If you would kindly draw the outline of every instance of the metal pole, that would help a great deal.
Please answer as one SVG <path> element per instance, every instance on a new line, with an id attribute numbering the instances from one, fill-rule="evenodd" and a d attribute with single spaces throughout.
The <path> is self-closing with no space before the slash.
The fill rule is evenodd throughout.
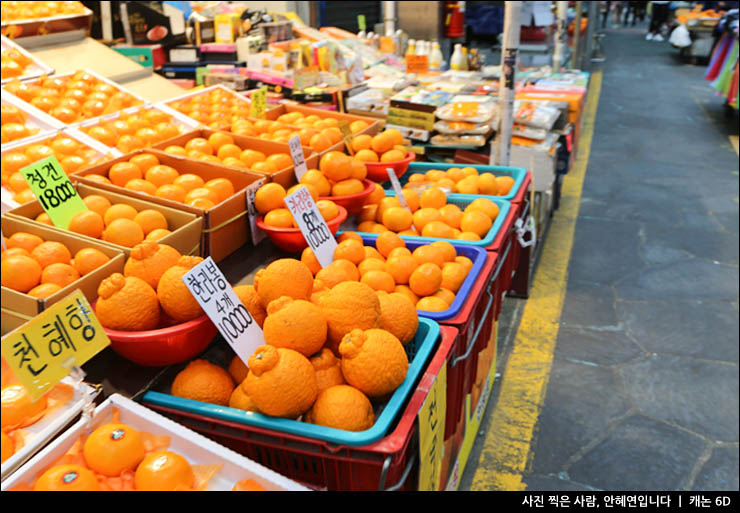
<path id="1" fill-rule="evenodd" d="M 572 55 L 572 63 L 571 67 L 577 69 L 581 69 L 580 58 L 580 28 L 582 13 L 582 1 L 575 1 L 575 7 L 576 15 L 575 20 Z"/>
<path id="2" fill-rule="evenodd" d="M 595 32 L 598 25 L 598 12 L 600 8 L 600 2 L 588 2 L 588 23 L 585 38 L 585 49 L 583 61 L 583 68 L 588 69 L 591 67 L 591 60 L 593 51 Z"/>
<path id="3" fill-rule="evenodd" d="M 553 68 L 556 72 L 560 70 L 561 67 L 565 65 L 565 55 L 567 51 L 567 15 L 568 1 L 557 1 L 557 13 L 556 38 L 553 59 Z"/>
<path id="4" fill-rule="evenodd" d="M 518 1 L 505 2 L 504 31 L 502 41 L 501 75 L 500 79 L 499 94 L 500 123 L 496 138 L 491 147 L 491 154 L 488 161 L 503 166 L 509 166 L 511 140 L 513 121 L 514 86 L 520 38 L 520 18 L 522 2 Z M 493 154 L 495 150 L 495 160 Z"/>
<path id="5" fill-rule="evenodd" d="M 396 30 L 396 1 L 383 1 L 382 4 L 383 8 L 384 24 L 384 29 L 385 33 L 384 35 L 389 37 L 394 35 Z"/>

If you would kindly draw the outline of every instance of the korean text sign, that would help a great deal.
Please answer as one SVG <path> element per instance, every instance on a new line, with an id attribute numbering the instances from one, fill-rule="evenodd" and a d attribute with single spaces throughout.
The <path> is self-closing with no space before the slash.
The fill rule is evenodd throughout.
<path id="1" fill-rule="evenodd" d="M 337 246 L 337 242 L 317 207 L 307 187 L 301 186 L 293 193 L 285 197 L 284 201 L 298 226 L 321 266 L 326 267 L 332 263 L 334 258 L 334 252 Z"/>
<path id="2" fill-rule="evenodd" d="M 50 156 L 21 169 L 20 171 L 44 210 L 49 216 L 54 225 L 63 229 L 67 229 L 70 221 L 76 214 L 87 209 L 85 204 L 68 178 L 55 156 Z"/>

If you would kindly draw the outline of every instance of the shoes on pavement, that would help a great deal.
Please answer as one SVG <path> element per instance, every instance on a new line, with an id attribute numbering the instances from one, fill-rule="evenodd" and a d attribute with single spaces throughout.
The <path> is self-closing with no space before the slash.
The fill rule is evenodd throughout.
<path id="1" fill-rule="evenodd" d="M 649 41 L 653 40 L 653 36 L 654 37 L 652 33 L 647 33 L 646 37 L 644 38 L 648 41 Z"/>
<path id="2" fill-rule="evenodd" d="M 657 34 L 653 37 L 653 41 L 658 41 L 660 42 L 665 40 L 661 34 Z"/>

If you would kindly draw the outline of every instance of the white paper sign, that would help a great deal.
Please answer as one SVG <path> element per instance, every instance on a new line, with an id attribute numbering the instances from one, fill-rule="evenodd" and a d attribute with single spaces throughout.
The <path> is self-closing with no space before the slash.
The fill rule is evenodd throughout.
<path id="1" fill-rule="evenodd" d="M 307 171 L 304 154 L 300 141 L 300 137 L 296 135 L 289 140 L 289 145 L 291 157 L 293 161 L 295 174 L 299 183 L 301 178 Z"/>
<path id="2" fill-rule="evenodd" d="M 308 189 L 305 185 L 300 187 L 292 194 L 285 197 L 284 201 L 286 205 L 321 266 L 326 267 L 334 261 L 334 252 L 337 246 L 336 240 L 310 194 Z"/>
<path id="3" fill-rule="evenodd" d="M 182 279 L 193 296 L 215 325 L 223 337 L 242 361 L 246 364 L 249 358 L 258 347 L 265 344 L 264 336 L 262 330 L 242 303 L 212 258 L 208 257 L 202 262 L 183 275 Z"/>
<path id="4" fill-rule="evenodd" d="M 249 185 L 245 190 L 246 192 L 246 198 L 247 212 L 250 226 L 250 230 L 252 242 L 255 246 L 266 237 L 266 233 L 257 226 L 256 220 L 260 213 L 256 210 L 255 201 L 256 193 L 259 188 L 266 183 L 267 178 L 263 177 Z"/>
<path id="5" fill-rule="evenodd" d="M 391 168 L 386 168 L 391 184 L 400 203 L 402 207 L 410 211 L 410 208 L 403 194 L 402 188 L 398 179 L 393 169 Z"/>

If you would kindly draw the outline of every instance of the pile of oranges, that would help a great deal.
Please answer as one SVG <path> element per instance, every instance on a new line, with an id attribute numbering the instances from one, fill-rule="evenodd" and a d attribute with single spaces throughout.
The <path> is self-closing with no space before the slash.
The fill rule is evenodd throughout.
<path id="1" fill-rule="evenodd" d="M 375 247 L 364 244 L 360 235 L 354 232 L 346 232 L 339 236 L 333 263 L 322 269 L 310 247 L 304 250 L 301 259 L 313 272 L 317 281 L 329 288 L 346 281 L 358 281 L 367 285 L 376 291 L 390 294 L 397 293 L 409 298 L 417 310 L 432 311 L 443 311 L 450 308 L 473 265 L 471 259 L 458 254 L 454 246 L 445 240 L 419 246 L 412 251 L 406 247 L 405 241 L 395 233 L 387 231 L 377 237 Z"/>
<path id="2" fill-rule="evenodd" d="M 219 129 L 239 119 L 246 118 L 250 116 L 250 104 L 248 100 L 235 93 L 219 88 L 215 89 L 183 99 L 172 101 L 168 106 L 213 129 Z"/>
<path id="3" fill-rule="evenodd" d="M 137 111 L 119 115 L 117 119 L 102 121 L 91 126 L 79 127 L 82 132 L 111 148 L 115 147 L 125 154 L 143 148 L 151 146 L 177 136 L 184 132 L 184 127 L 176 124 L 170 115 L 160 110 L 152 108 L 142 108 Z"/>
<path id="4" fill-rule="evenodd" d="M 375 422 L 373 402 L 381 403 L 405 380 L 408 369 L 408 358 L 404 348 L 414 337 L 418 328 L 418 317 L 412 303 L 403 295 L 382 293 L 359 281 L 337 283 L 331 288 L 314 276 L 311 268 L 302 261 L 287 258 L 275 261 L 257 272 L 253 285 L 243 285 L 234 288 L 241 301 L 262 328 L 266 344 L 257 348 L 246 364 L 235 356 L 227 370 L 204 360 L 192 362 L 176 376 L 170 391 L 175 396 L 256 412 L 275 417 L 294 419 L 343 430 L 362 431 L 370 428 Z"/>
<path id="5" fill-rule="evenodd" d="M 33 60 L 22 53 L 18 49 L 12 48 L 8 48 L 1 51 L 0 54 L 1 77 L 3 80 L 7 78 L 19 77 L 25 74 L 28 69 L 34 66 Z"/>
<path id="6" fill-rule="evenodd" d="M 52 155 L 56 157 L 65 173 L 69 175 L 77 170 L 89 167 L 106 158 L 96 150 L 89 147 L 66 134 L 62 133 L 34 143 L 3 152 L 0 162 L 0 167 L 3 187 L 7 187 L 13 194 L 13 200 L 21 204 L 33 201 L 35 197 L 24 177 L 19 171 L 23 168 Z"/>
<path id="7" fill-rule="evenodd" d="M 174 145 L 169 145 L 164 148 L 163 152 L 175 155 L 257 172 L 272 174 L 292 166 L 293 162 L 287 153 L 276 153 L 268 155 L 255 149 L 247 148 L 237 145 L 233 137 L 225 132 L 219 131 L 211 134 L 207 137 L 195 137 L 187 141 L 184 146 Z"/>
<path id="8" fill-rule="evenodd" d="M 28 137 L 39 132 L 39 128 L 31 128 L 26 126 L 27 120 L 27 115 L 15 106 L 3 103 L 2 106 L 0 128 L 0 142 L 7 143 Z"/>
<path id="9" fill-rule="evenodd" d="M 419 192 L 427 188 L 435 186 L 453 193 L 504 196 L 508 194 L 515 182 L 511 176 L 497 176 L 491 173 L 479 173 L 474 167 L 464 167 L 460 168 L 452 167 L 446 171 L 438 170 L 430 170 L 423 174 L 419 173 L 410 174 L 408 183 L 403 187 L 413 189 Z"/>
<path id="10" fill-rule="evenodd" d="M 404 144 L 404 140 L 400 131 L 396 129 L 388 129 L 374 136 L 364 134 L 356 135 L 352 140 L 351 144 L 355 154 L 355 158 L 367 162 L 396 162 L 406 158 L 408 151 Z"/>
<path id="11" fill-rule="evenodd" d="M 292 194 L 301 184 L 295 185 L 286 191 L 280 184 L 274 183 L 269 183 L 260 187 L 255 195 L 255 207 L 264 217 L 264 221 L 267 226 L 278 228 L 298 228 L 291 213 L 284 202 L 284 198 L 288 195 Z M 309 186 L 307 186 L 324 220 L 328 222 L 335 218 L 339 215 L 339 210 L 337 204 L 330 200 L 320 200 L 316 189 Z"/>
<path id="12" fill-rule="evenodd" d="M 208 210 L 235 194 L 234 184 L 227 178 L 217 178 L 206 181 L 198 175 L 191 173 L 181 173 L 173 167 L 161 164 L 157 156 L 150 153 L 141 153 L 132 157 L 128 160 L 115 163 L 108 169 L 105 175 L 99 174 L 86 174 L 85 178 L 103 183 L 115 185 L 133 191 Z"/>
<path id="13" fill-rule="evenodd" d="M 16 96 L 60 121 L 69 124 L 122 110 L 126 108 L 143 104 L 143 101 L 115 86 L 101 80 L 89 73 L 83 70 L 64 76 L 42 77 L 36 80 L 23 82 L 15 79 L 4 86 L 4 90 Z"/>
<path id="14" fill-rule="evenodd" d="M 385 196 L 383 189 L 378 185 L 373 193 L 368 197 L 358 218 L 357 232 L 380 233 L 389 231 L 404 235 L 449 239 L 480 241 L 487 235 L 499 213 L 499 205 L 487 198 L 478 198 L 471 202 L 464 210 L 452 203 L 448 203 L 445 191 L 439 187 L 430 187 L 419 194 L 412 188 L 404 188 L 402 192 L 409 209 L 404 208 L 398 198 Z"/>
<path id="15" fill-rule="evenodd" d="M 361 160 L 351 157 L 339 151 L 329 151 L 322 156 L 319 162 L 319 169 L 308 170 L 300 179 L 300 183 L 307 186 L 311 191 L 320 197 L 336 197 L 347 196 L 361 193 L 365 188 L 363 181 L 367 175 L 367 168 Z"/>
<path id="16" fill-rule="evenodd" d="M 65 244 L 55 241 L 46 241 L 37 235 L 25 232 L 17 232 L 5 239 L 7 249 L 2 252 L 2 286 L 31 296 L 38 299 L 44 299 L 52 295 L 108 262 L 110 258 L 98 249 L 92 248 L 82 248 L 73 256 Z"/>
<path id="17" fill-rule="evenodd" d="M 2 16 L 2 23 L 13 21 L 31 20 L 56 16 L 67 15 L 82 14 L 86 12 L 86 9 L 82 3 L 78 1 L 40 1 L 31 3 L 24 1 L 7 1 L 3 3 Z"/>

